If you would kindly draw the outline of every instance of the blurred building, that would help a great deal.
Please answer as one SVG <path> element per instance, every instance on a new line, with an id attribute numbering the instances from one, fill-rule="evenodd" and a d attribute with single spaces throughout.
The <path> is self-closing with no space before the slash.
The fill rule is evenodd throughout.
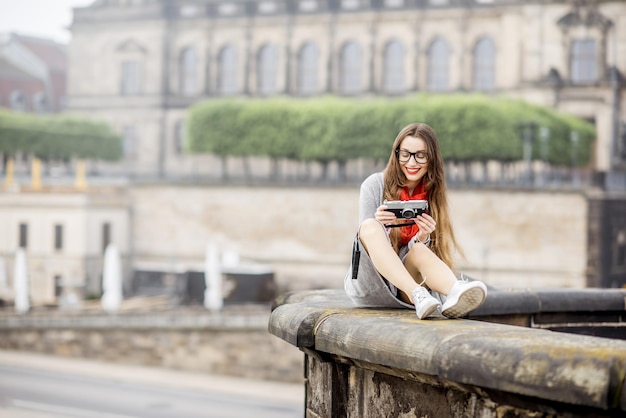
<path id="1" fill-rule="evenodd" d="M 9 108 L 17 111 L 39 113 L 59 112 L 65 109 L 66 98 L 67 51 L 66 46 L 47 39 L 11 33 L 0 35 L 0 107 Z"/>
<path id="2" fill-rule="evenodd" d="M 260 0 L 98 0 L 88 7 L 74 9 L 73 36 L 70 48 L 69 89 L 70 109 L 111 122 L 125 138 L 125 164 L 117 169 L 132 175 L 170 177 L 200 174 L 211 168 L 211 159 L 183 153 L 186 109 L 196 102 L 224 96 L 265 97 L 279 95 L 306 97 L 327 94 L 355 97 L 376 95 L 395 96 L 419 92 L 476 92 L 502 94 L 553 107 L 591 121 L 597 126 L 598 140 L 592 168 L 602 181 L 605 173 L 625 167 L 626 147 L 622 138 L 626 118 L 622 74 L 626 68 L 626 31 L 617 30 L 626 24 L 626 4 L 622 1 L 592 0 Z"/>
<path id="3" fill-rule="evenodd" d="M 129 269 L 128 261 L 131 240 L 131 214 L 128 196 L 125 190 L 100 188 L 92 193 L 73 190 L 28 190 L 0 193 L 0 273 L 13 278 L 14 256 L 17 248 L 24 248 L 27 259 L 31 301 L 37 305 L 62 303 L 64 297 L 74 296 L 78 298 L 100 296 L 104 249 L 110 244 L 114 244 L 120 252 L 125 271 Z"/>

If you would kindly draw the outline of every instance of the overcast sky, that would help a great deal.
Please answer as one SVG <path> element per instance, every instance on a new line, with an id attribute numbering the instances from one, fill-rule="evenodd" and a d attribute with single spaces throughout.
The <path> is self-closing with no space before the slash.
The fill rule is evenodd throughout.
<path id="1" fill-rule="evenodd" d="M 71 9 L 74 7 L 79 7 L 91 4 L 94 0 L 0 0 L 0 33 L 15 32 L 26 35 L 32 35 L 50 38 L 58 42 L 65 43 L 69 42 L 71 34 L 67 28 L 71 22 Z"/>

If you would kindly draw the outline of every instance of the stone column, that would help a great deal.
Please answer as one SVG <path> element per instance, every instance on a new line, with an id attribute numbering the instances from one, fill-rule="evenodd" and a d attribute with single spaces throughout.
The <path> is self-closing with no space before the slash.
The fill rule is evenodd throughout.
<path id="1" fill-rule="evenodd" d="M 334 46 L 336 28 L 335 27 L 336 23 L 334 13 L 329 16 L 328 46 L 327 69 L 327 84 L 326 93 L 332 93 L 333 89 L 333 73 L 335 50 L 334 51 L 335 44 Z"/>
<path id="2" fill-rule="evenodd" d="M 285 54 L 285 83 L 284 92 L 286 95 L 290 95 L 292 91 L 291 81 L 292 79 L 291 75 L 292 67 L 291 61 L 292 62 L 291 42 L 293 30 L 292 18 L 287 17 L 286 31 Z"/>
<path id="3" fill-rule="evenodd" d="M 251 95 L 250 82 L 250 77 L 252 54 L 252 48 L 251 44 L 252 40 L 252 30 L 251 25 L 253 24 L 249 21 L 246 26 L 245 39 L 245 52 L 244 75 L 244 89 L 243 93 L 246 95 Z"/>
<path id="4" fill-rule="evenodd" d="M 377 29 L 376 22 L 376 18 L 374 18 L 371 25 L 370 30 L 370 49 L 369 72 L 369 82 L 368 91 L 372 93 L 376 93 L 377 92 L 375 76 L 376 48 Z"/>

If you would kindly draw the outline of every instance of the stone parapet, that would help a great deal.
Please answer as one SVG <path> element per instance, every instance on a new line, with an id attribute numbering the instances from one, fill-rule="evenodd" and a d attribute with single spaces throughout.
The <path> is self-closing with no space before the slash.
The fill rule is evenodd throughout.
<path id="1" fill-rule="evenodd" d="M 625 329 L 622 320 L 626 291 L 619 290 L 589 291 L 492 291 L 485 304 L 474 313 L 473 320 L 418 320 L 411 310 L 371 309 L 354 308 L 342 291 L 317 291 L 286 294 L 276 301 L 269 322 L 270 332 L 306 352 L 307 416 L 399 416 L 502 416 L 496 411 L 508 410 L 507 416 L 589 416 L 613 416 L 626 412 L 626 392 L 623 386 L 626 373 L 626 341 L 531 328 L 537 323 L 533 320 L 520 321 L 524 327 L 488 322 L 499 316 L 530 318 L 559 313 L 564 324 L 570 314 L 578 324 L 583 311 L 591 316 L 602 313 L 616 315 L 615 328 Z"/>
<path id="2" fill-rule="evenodd" d="M 227 375 L 259 379 L 294 382 L 302 382 L 303 355 L 286 343 L 275 338 L 267 333 L 268 305 L 254 307 L 242 306 L 229 306 L 219 313 L 214 313 L 201 309 L 174 309 L 155 312 L 121 312 L 111 315 L 101 312 L 32 311 L 25 315 L 19 315 L 6 311 L 0 311 L 0 349 L 50 354 L 67 357 L 92 359 L 115 363 L 163 367 L 202 373 Z"/>
<path id="3" fill-rule="evenodd" d="M 256 330 L 263 329 L 267 323 L 268 314 L 242 315 L 198 314 L 194 315 L 173 313 L 166 314 L 137 314 L 109 315 L 65 316 L 21 316 L 15 315 L 0 317 L 0 330 L 17 329 L 122 329 L 171 329 L 182 330 L 186 329 L 207 330 L 239 330 L 251 329 Z"/>

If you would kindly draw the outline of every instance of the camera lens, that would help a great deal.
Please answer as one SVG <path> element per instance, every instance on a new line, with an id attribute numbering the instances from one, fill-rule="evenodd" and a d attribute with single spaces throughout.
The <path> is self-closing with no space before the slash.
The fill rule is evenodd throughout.
<path id="1" fill-rule="evenodd" d="M 415 217 L 414 210 L 409 208 L 405 209 L 403 209 L 402 214 L 403 218 L 410 219 L 414 218 Z"/>

